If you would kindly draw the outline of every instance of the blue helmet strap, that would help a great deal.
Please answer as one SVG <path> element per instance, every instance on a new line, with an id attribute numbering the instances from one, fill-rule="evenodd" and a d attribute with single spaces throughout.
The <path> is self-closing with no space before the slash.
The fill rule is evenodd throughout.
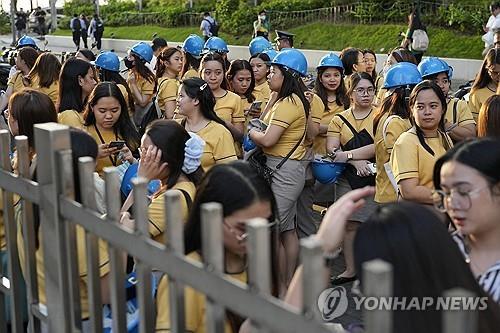
<path id="1" fill-rule="evenodd" d="M 296 78 L 300 78 L 301 75 L 296 71 L 284 65 L 282 65 L 283 69 L 292 75 L 292 77 Z"/>
<path id="2" fill-rule="evenodd" d="M 404 98 L 406 103 L 409 103 L 410 96 L 412 89 L 410 85 L 406 85 L 404 89 Z"/>

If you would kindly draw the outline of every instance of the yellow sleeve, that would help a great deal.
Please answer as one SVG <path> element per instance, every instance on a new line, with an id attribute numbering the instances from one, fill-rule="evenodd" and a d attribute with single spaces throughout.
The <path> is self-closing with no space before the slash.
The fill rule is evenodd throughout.
<path id="1" fill-rule="evenodd" d="M 149 219 L 149 233 L 153 238 L 164 232 L 165 232 L 166 223 L 165 198 L 165 192 L 152 200 L 151 204 L 150 204 L 148 209 Z M 181 196 L 181 206 L 182 218 L 186 221 L 188 214 L 188 209 L 186 200 L 183 193 L 180 190 Z"/>
<path id="2" fill-rule="evenodd" d="M 459 126 L 463 126 L 471 124 L 475 124 L 474 118 L 467 102 L 462 100 L 458 100 L 457 111 L 457 123 Z"/>
<path id="3" fill-rule="evenodd" d="M 310 114 L 311 120 L 315 123 L 320 124 L 324 113 L 326 108 L 323 102 L 319 96 L 315 94 L 314 93 L 313 98 L 311 103 Z"/>
<path id="4" fill-rule="evenodd" d="M 270 125 L 275 125 L 286 129 L 295 121 L 300 118 L 299 110 L 301 113 L 299 106 L 292 102 L 292 98 L 287 98 L 280 103 L 276 104 L 276 108 L 272 112 L 271 118 L 269 124 Z"/>
<path id="5" fill-rule="evenodd" d="M 419 178 L 418 161 L 418 147 L 412 142 L 411 137 L 414 134 L 407 133 L 403 133 L 399 138 L 394 145 L 390 159 L 392 171 L 393 171 L 395 178 L 398 183 L 402 180 L 406 179 L 415 178 Z"/>
<path id="6" fill-rule="evenodd" d="M 469 103 L 468 101 L 469 108 L 473 116 L 473 118 L 476 122 L 480 111 L 481 105 L 476 93 L 471 93 L 469 97 Z"/>
<path id="7" fill-rule="evenodd" d="M 387 126 L 386 131 L 386 135 L 385 140 L 384 140 L 387 152 L 390 154 L 396 141 L 400 136 L 403 133 L 409 129 L 409 128 L 403 119 L 395 118 L 391 119 L 391 120 Z"/>
<path id="8" fill-rule="evenodd" d="M 155 84 L 150 82 L 143 78 L 140 80 L 140 84 L 138 84 L 138 87 L 141 93 L 141 95 L 152 95 L 154 92 L 154 88 Z"/>
<path id="9" fill-rule="evenodd" d="M 234 107 L 234 111 L 232 115 L 232 123 L 244 123 L 245 121 L 244 111 L 241 105 L 240 97 L 239 96 L 235 96 L 239 98 L 237 99 L 233 99 L 235 100 Z"/>
<path id="10" fill-rule="evenodd" d="M 174 101 L 177 99 L 178 87 L 178 86 L 175 80 L 171 80 L 167 79 L 166 82 L 162 82 L 161 85 L 159 84 L 160 89 L 158 93 L 158 99 L 160 103 L 160 105 L 162 105 L 166 102 L 170 101 Z"/>
<path id="11" fill-rule="evenodd" d="M 337 116 L 334 116 L 330 122 L 329 126 L 328 127 L 327 136 L 330 137 L 340 138 L 340 134 L 343 123 L 341 118 Z"/>
<path id="12" fill-rule="evenodd" d="M 189 78 L 198 77 L 199 79 L 199 75 L 198 73 L 195 69 L 192 68 L 190 69 L 183 75 L 182 79 L 184 80 Z"/>
<path id="13" fill-rule="evenodd" d="M 83 116 L 81 114 L 74 110 L 67 110 L 58 114 L 58 123 L 66 125 L 77 128 L 82 129 L 84 124 Z"/>
<path id="14" fill-rule="evenodd" d="M 80 277 L 84 277 L 88 275 L 87 260 L 86 243 L 85 230 L 80 226 L 76 226 L 77 248 L 79 270 Z M 98 240 L 99 256 L 98 262 L 99 266 L 99 276 L 102 277 L 106 275 L 110 271 L 109 264 L 108 247 L 106 242 L 99 238 Z"/>
<path id="15" fill-rule="evenodd" d="M 234 160 L 237 160 L 236 153 L 234 146 L 234 140 L 230 132 L 224 127 L 220 127 L 221 133 L 218 135 L 219 139 L 215 147 L 214 146 L 213 156 L 216 164 L 227 163 Z"/>

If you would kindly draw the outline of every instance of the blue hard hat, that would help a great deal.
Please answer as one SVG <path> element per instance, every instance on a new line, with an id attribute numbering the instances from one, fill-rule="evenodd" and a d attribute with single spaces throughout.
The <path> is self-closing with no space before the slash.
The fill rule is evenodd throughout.
<path id="1" fill-rule="evenodd" d="M 224 40 L 218 37 L 212 36 L 214 37 L 211 37 L 205 42 L 203 50 L 204 52 L 208 52 L 212 51 L 220 53 L 227 53 L 229 52 L 227 44 Z"/>
<path id="2" fill-rule="evenodd" d="M 243 143 L 242 145 L 245 152 L 247 152 L 255 148 L 256 148 L 256 144 L 252 141 L 248 135 L 245 135 L 243 139 Z"/>
<path id="3" fill-rule="evenodd" d="M 291 70 L 303 76 L 307 76 L 307 70 L 308 66 L 306 58 L 302 52 L 296 49 L 290 48 L 285 48 L 280 51 L 271 61 L 271 65 L 280 65 L 287 69 Z"/>
<path id="4" fill-rule="evenodd" d="M 37 48 L 37 46 L 36 42 L 32 37 L 25 35 L 20 38 L 19 39 L 17 43 L 16 48 L 21 48 L 25 46 L 31 46 L 35 48 Z"/>
<path id="5" fill-rule="evenodd" d="M 113 52 L 109 51 L 105 51 L 97 55 L 96 60 L 91 62 L 91 64 L 95 65 L 97 67 L 107 70 L 115 72 L 119 72 L 120 68 L 120 60 L 118 56 Z"/>
<path id="6" fill-rule="evenodd" d="M 120 190 L 122 194 L 126 197 L 128 196 L 133 188 L 132 180 L 136 178 L 139 164 L 135 163 L 130 165 L 127 169 L 122 179 Z M 162 183 L 158 180 L 151 180 L 148 184 L 147 190 L 150 195 L 158 191 Z"/>
<path id="7" fill-rule="evenodd" d="M 270 60 L 273 60 L 275 56 L 279 53 L 277 51 L 271 48 L 272 49 L 267 49 L 262 52 L 262 53 L 267 55 L 269 56 Z"/>
<path id="8" fill-rule="evenodd" d="M 319 182 L 323 184 L 331 184 L 335 182 L 342 173 L 346 167 L 346 163 L 335 162 L 321 159 L 322 158 L 315 158 L 312 162 L 312 172 L 315 179 Z"/>
<path id="9" fill-rule="evenodd" d="M 258 36 L 251 40 L 249 44 L 249 51 L 251 56 L 255 55 L 255 54 L 263 52 L 265 50 L 272 48 L 272 46 L 270 42 L 265 38 L 261 36 Z"/>
<path id="10" fill-rule="evenodd" d="M 416 65 L 412 63 L 406 62 L 400 62 L 390 67 L 386 74 L 384 83 L 383 88 L 387 89 L 410 85 L 415 85 L 422 81 L 422 77 Z"/>
<path id="11" fill-rule="evenodd" d="M 203 39 L 199 36 L 194 34 L 190 34 L 184 41 L 182 45 L 182 49 L 186 52 L 197 58 L 200 57 L 205 43 Z"/>
<path id="12" fill-rule="evenodd" d="M 447 73 L 450 80 L 452 78 L 453 70 L 446 62 L 436 57 L 431 57 L 426 59 L 425 59 L 418 65 L 418 69 L 424 79 L 428 78 L 430 76 L 435 75 L 441 73 Z"/>
<path id="13" fill-rule="evenodd" d="M 153 51 L 152 47 L 148 44 L 144 42 L 140 42 L 135 44 L 134 44 L 130 50 L 130 51 L 136 55 L 141 59 L 149 63 L 150 63 L 153 57 Z"/>
<path id="14" fill-rule="evenodd" d="M 342 61 L 337 55 L 333 53 L 329 53 L 321 58 L 319 63 L 317 67 L 317 69 L 332 67 L 333 67 L 340 69 L 342 73 L 344 69 L 344 67 Z"/>

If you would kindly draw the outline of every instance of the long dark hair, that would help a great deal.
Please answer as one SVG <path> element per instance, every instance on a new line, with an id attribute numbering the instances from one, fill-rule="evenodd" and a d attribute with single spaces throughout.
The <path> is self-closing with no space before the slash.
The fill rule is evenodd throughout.
<path id="1" fill-rule="evenodd" d="M 382 117 L 386 114 L 389 116 L 393 115 L 397 115 L 403 119 L 409 119 L 411 113 L 409 103 L 409 97 L 413 86 L 407 86 L 405 87 L 397 87 L 391 95 L 384 98 L 381 106 L 377 112 L 374 116 L 374 133 L 376 132 L 378 125 Z"/>
<path id="2" fill-rule="evenodd" d="M 212 92 L 207 83 L 203 80 L 199 78 L 190 78 L 183 81 L 182 88 L 190 98 L 199 100 L 199 105 L 201 114 L 207 119 L 214 121 L 224 126 L 226 126 L 225 122 L 215 113 L 214 109 L 216 102 L 215 98 Z"/>
<path id="3" fill-rule="evenodd" d="M 446 162 L 455 161 L 467 166 L 477 171 L 487 180 L 492 190 L 500 183 L 500 141 L 498 138 L 488 137 L 490 138 L 473 139 L 465 140 L 453 147 L 437 160 L 434 167 L 433 180 L 435 189 L 440 189 L 441 180 L 440 177 L 441 168 Z M 500 188 L 498 188 L 493 193 L 500 196 Z"/>
<path id="4" fill-rule="evenodd" d="M 181 79 L 187 71 L 191 68 L 198 72 L 200 64 L 201 58 L 197 58 L 187 52 L 183 52 L 184 54 L 184 64 L 183 69 L 180 75 Z"/>
<path id="5" fill-rule="evenodd" d="M 347 76 L 351 75 L 354 71 L 354 65 L 358 64 L 358 59 L 359 53 L 362 53 L 361 49 L 350 47 L 342 50 L 340 56 L 341 59 L 344 67 L 344 74 Z"/>
<path id="6" fill-rule="evenodd" d="M 29 80 L 32 82 L 36 75 L 39 80 L 39 86 L 42 88 L 46 88 L 50 87 L 53 83 L 58 81 L 61 69 L 61 64 L 55 55 L 45 52 L 39 55 L 30 72 L 28 75 Z"/>
<path id="7" fill-rule="evenodd" d="M 173 47 L 167 47 L 161 51 L 157 58 L 156 67 L 156 75 L 157 79 L 161 78 L 165 73 L 167 69 L 166 62 L 170 62 L 170 58 L 176 53 L 179 52 L 182 56 L 182 52 L 180 49 Z"/>
<path id="8" fill-rule="evenodd" d="M 151 140 L 156 147 L 162 151 L 161 162 L 168 164 L 169 173 L 166 188 L 169 189 L 173 187 L 177 182 L 182 172 L 182 167 L 184 162 L 185 150 L 185 144 L 190 138 L 189 134 L 178 122 L 171 120 L 162 119 L 154 121 L 147 126 L 145 133 Z M 201 166 L 193 173 L 189 174 L 185 174 L 188 179 L 196 185 L 199 184 L 203 175 L 203 170 Z"/>
<path id="9" fill-rule="evenodd" d="M 27 135 L 29 147 L 34 148 L 34 125 L 36 124 L 50 122 L 57 122 L 57 113 L 54 105 L 51 99 L 45 94 L 33 89 L 26 88 L 13 94 L 9 100 L 8 109 L 11 117 L 12 117 L 17 121 L 18 127 L 18 135 Z"/>
<path id="10" fill-rule="evenodd" d="M 82 88 L 79 83 L 78 77 L 85 77 L 92 66 L 89 62 L 74 57 L 67 59 L 62 68 L 59 79 L 59 107 L 58 112 L 62 112 L 66 110 L 75 110 L 80 113 L 82 112 L 86 103 L 82 98 Z"/>
<path id="11" fill-rule="evenodd" d="M 253 70 L 249 62 L 246 60 L 237 59 L 239 60 L 233 60 L 226 75 L 228 81 L 232 81 L 232 80 L 240 70 L 249 70 L 251 77 L 251 82 L 247 90 L 244 95 L 248 102 L 251 103 L 256 99 L 253 93 L 255 86 L 255 79 L 254 75 Z"/>
<path id="12" fill-rule="evenodd" d="M 487 53 L 484 59 L 479 72 L 475 79 L 475 80 L 471 88 L 471 93 L 473 93 L 477 90 L 486 87 L 492 80 L 488 72 L 488 68 L 495 65 L 500 64 L 500 53 L 498 49 L 492 47 Z"/>
<path id="13" fill-rule="evenodd" d="M 415 57 L 408 49 L 401 47 L 396 47 L 389 52 L 388 56 L 393 56 L 398 63 L 403 62 L 407 62 L 412 63 L 416 65 L 418 65 L 417 59 Z"/>
<path id="14" fill-rule="evenodd" d="M 424 208 L 420 205 L 408 202 L 401 202 L 379 206 L 368 220 L 359 227 L 354 242 L 355 267 L 358 272 L 362 272 L 362 266 L 365 262 L 376 259 L 381 259 L 391 264 L 393 272 L 393 296 L 398 298 L 407 297 L 442 297 L 444 291 L 457 287 L 466 289 L 481 297 L 488 296 L 478 284 L 455 243 L 450 236 L 445 226 L 431 209 Z M 442 311 L 430 310 L 426 311 L 394 311 L 393 332 L 417 333 L 424 332 L 436 333 L 441 332 L 442 322 Z M 487 310 L 479 311 L 478 332 L 496 332 L 500 323 L 500 319 L 497 305 L 488 297 Z M 360 282 L 364 283 L 362 274 Z"/>
<path id="15" fill-rule="evenodd" d="M 418 29 L 426 31 L 426 27 L 425 26 L 421 21 L 419 13 L 419 12 L 416 7 L 415 9 L 411 10 L 413 11 L 409 14 L 409 23 L 408 25 L 410 29 L 414 30 L 418 30 Z"/>
<path id="16" fill-rule="evenodd" d="M 226 73 L 227 69 L 225 60 L 224 59 L 219 53 L 214 52 L 210 52 L 204 55 L 202 59 L 200 65 L 199 72 L 200 70 L 200 77 L 204 76 L 203 75 L 202 70 L 203 72 L 204 66 L 208 61 L 216 61 L 220 63 L 223 69 L 223 79 L 221 84 L 221 88 L 227 91 L 229 86 L 226 77 Z"/>
<path id="17" fill-rule="evenodd" d="M 128 113 L 127 105 L 121 92 L 115 82 L 100 82 L 91 93 L 83 116 L 85 121 L 85 126 L 96 125 L 96 120 L 94 112 L 92 108 L 98 103 L 99 99 L 106 97 L 113 97 L 119 102 L 121 109 L 120 115 L 117 121 L 114 125 L 113 128 L 115 135 L 122 137 L 126 142 L 127 145 L 132 152 L 137 152 L 140 145 L 140 137 L 132 122 Z"/>
<path id="18" fill-rule="evenodd" d="M 135 107 L 135 103 L 134 101 L 132 92 L 127 82 L 119 72 L 110 71 L 103 68 L 99 68 L 99 77 L 101 82 L 110 81 L 124 86 L 127 92 L 128 97 L 128 101 L 127 99 L 129 110 L 134 113 Z"/>
<path id="19" fill-rule="evenodd" d="M 325 107 L 325 112 L 329 112 L 328 99 L 328 94 L 326 89 L 320 80 L 325 71 L 331 67 L 326 67 L 318 69 L 317 77 L 316 77 L 314 89 L 315 93 L 320 97 Z M 344 80 L 344 76 L 341 69 L 339 70 L 341 77 L 339 85 L 335 92 L 336 96 L 336 100 L 335 103 L 339 106 L 344 106 L 344 110 L 345 109 L 349 108 L 350 104 L 349 96 L 347 96 L 345 84 Z"/>
<path id="20" fill-rule="evenodd" d="M 500 138 L 500 95 L 491 95 L 482 106 L 478 118 L 477 127 L 478 133 L 478 137 L 492 136 Z"/>
<path id="21" fill-rule="evenodd" d="M 296 94 L 299 98 L 304 108 L 306 115 L 306 119 L 309 115 L 310 109 L 310 104 L 305 96 L 304 91 L 305 86 L 301 78 L 297 74 L 286 69 L 284 66 L 275 64 L 273 66 L 278 67 L 284 77 L 282 85 L 278 94 L 277 100 L 283 100 L 288 97 L 292 97 L 292 94 Z M 292 99 L 293 104 L 298 102 Z"/>
<path id="22" fill-rule="evenodd" d="M 130 54 L 134 59 L 135 68 L 134 66 L 133 70 L 137 72 L 139 76 L 140 76 L 147 81 L 154 84 L 155 86 L 154 91 L 156 91 L 156 87 L 157 83 L 156 77 L 146 65 L 145 61 L 141 58 L 132 52 Z"/>
<path id="23" fill-rule="evenodd" d="M 433 90 L 438 97 L 441 103 L 442 109 L 442 115 L 439 123 L 438 130 L 441 135 L 443 147 L 447 150 L 451 147 L 444 134 L 445 130 L 444 126 L 445 122 L 445 115 L 447 108 L 446 98 L 443 93 L 439 86 L 432 81 L 428 80 L 424 80 L 415 86 L 410 96 L 409 103 L 410 109 L 412 110 L 416 102 L 416 98 L 421 91 L 428 90 Z M 414 118 L 413 112 L 411 110 L 410 115 L 410 119 L 412 123 L 416 130 L 416 133 L 420 143 L 428 153 L 434 156 L 434 152 L 430 146 L 425 142 L 425 138 L 422 129 L 419 127 Z"/>
<path id="24" fill-rule="evenodd" d="M 30 70 L 32 69 L 39 55 L 38 51 L 31 47 L 24 47 L 18 51 L 17 57 L 18 57 L 24 61 L 29 69 Z"/>
<path id="25" fill-rule="evenodd" d="M 376 63 L 377 59 L 376 55 L 374 51 L 370 49 L 365 49 L 362 51 L 363 55 L 370 54 L 374 56 L 375 60 Z M 375 83 L 378 75 L 376 71 L 376 66 L 375 66 L 372 72 L 373 73 L 369 73 L 372 77 L 374 81 Z"/>

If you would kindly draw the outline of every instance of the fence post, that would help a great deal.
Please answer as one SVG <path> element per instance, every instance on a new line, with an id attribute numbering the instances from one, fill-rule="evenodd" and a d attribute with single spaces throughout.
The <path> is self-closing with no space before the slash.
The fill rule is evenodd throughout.
<path id="1" fill-rule="evenodd" d="M 59 214 L 58 185 L 61 181 L 60 177 L 61 171 L 56 160 L 56 151 L 70 149 L 69 127 L 54 123 L 46 123 L 34 125 L 35 139 L 35 149 L 37 153 L 37 176 L 40 189 L 40 222 L 43 239 L 44 264 L 47 310 L 48 308 L 48 331 L 52 333 L 63 333 L 71 331 L 70 326 L 70 311 L 67 305 L 68 297 L 68 291 L 63 287 L 63 282 L 66 278 L 66 272 L 60 251 L 65 249 L 63 221 Z"/>
<path id="2" fill-rule="evenodd" d="M 388 297 L 392 295 L 393 282 L 392 267 L 390 264 L 379 259 L 378 259 L 363 263 L 362 269 L 363 278 L 364 282 L 363 287 L 363 294 L 368 297 L 375 297 L 379 298 L 384 297 Z M 381 332 L 388 333 L 392 332 L 392 310 L 376 310 L 368 311 L 364 310 L 364 317 L 366 321 L 366 333 L 377 333 Z"/>
<path id="3" fill-rule="evenodd" d="M 0 168 L 6 171 L 11 172 L 12 170 L 9 153 L 10 153 L 10 131 L 3 129 L 5 130 L 0 130 Z M 0 290 L 0 331 L 7 331 L 6 305 L 6 293 Z M 0 265 L 0 276 L 4 276 L 8 272 L 4 272 L 1 265 Z M 5 190 L 1 189 L 2 193 L 1 197 L 3 201 L 6 194 Z M 5 220 L 3 220 L 1 228 L 2 226 L 5 231 L 6 224 Z M 4 286 L 3 281 L 0 281 L 0 285 Z M 6 207 L 3 205 L 6 203 L 2 203 L 2 207 Z"/>
<path id="4" fill-rule="evenodd" d="M 202 240 L 202 250 L 204 262 L 206 270 L 216 275 L 223 276 L 224 269 L 223 258 L 224 260 L 223 247 L 223 214 L 222 205 L 218 203 L 206 203 L 201 206 Z M 207 297 L 206 311 L 207 333 L 220 333 L 224 332 L 224 317 L 225 319 L 224 307 L 215 303 L 213 300 Z"/>
<path id="5" fill-rule="evenodd" d="M 453 310 L 443 311 L 443 333 L 474 333 L 478 332 L 478 314 L 476 310 L 460 309 L 458 310 Z M 472 292 L 461 288 L 454 288 L 444 292 L 443 295 L 446 298 L 459 298 L 461 299 L 471 297 L 479 297 Z M 464 306 L 464 302 L 459 302 L 459 306 Z M 453 306 L 454 302 L 452 301 L 448 303 Z"/>

